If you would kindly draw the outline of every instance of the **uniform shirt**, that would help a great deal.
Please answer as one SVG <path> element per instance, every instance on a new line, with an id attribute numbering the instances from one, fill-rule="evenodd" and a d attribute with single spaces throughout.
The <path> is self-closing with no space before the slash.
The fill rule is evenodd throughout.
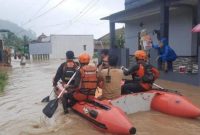
<path id="1" fill-rule="evenodd" d="M 65 62 L 61 64 L 58 68 L 55 76 L 53 80 L 53 86 L 57 86 L 57 82 L 62 78 L 63 73 L 63 69 L 66 62 Z"/>
<path id="2" fill-rule="evenodd" d="M 124 75 L 128 76 L 126 75 L 132 75 L 132 78 L 134 82 L 140 82 L 141 80 L 142 79 L 138 76 L 137 72 L 138 72 L 140 68 L 140 64 L 142 64 L 144 66 L 149 66 L 147 67 L 151 68 L 155 78 L 153 79 L 157 79 L 159 76 L 159 71 L 154 67 L 150 64 L 143 62 L 139 62 L 141 63 L 136 63 L 138 64 L 131 66 L 129 69 L 125 70 L 127 69 L 123 69 L 123 71 Z"/>
<path id="3" fill-rule="evenodd" d="M 134 65 L 133 65 L 127 70 L 123 70 L 124 75 L 126 76 L 131 75 L 134 82 L 135 81 L 140 81 L 138 80 L 139 78 L 137 76 L 136 72 L 139 70 L 140 64 L 138 63 Z M 143 64 L 145 63 L 140 63 Z"/>
<path id="4" fill-rule="evenodd" d="M 98 73 L 99 77 L 100 78 L 101 78 L 103 82 L 102 93 L 102 98 L 105 99 L 112 99 L 120 96 L 121 94 L 121 82 L 123 78 L 123 71 L 120 69 L 112 69 L 111 67 L 110 71 L 109 76 L 111 76 L 110 84 L 106 82 L 106 77 L 108 74 L 108 69 L 103 69 Z"/>

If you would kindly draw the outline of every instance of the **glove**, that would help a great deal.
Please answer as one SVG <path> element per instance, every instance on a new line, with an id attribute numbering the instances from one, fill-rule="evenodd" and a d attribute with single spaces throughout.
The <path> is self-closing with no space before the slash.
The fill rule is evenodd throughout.
<path id="1" fill-rule="evenodd" d="M 128 71 L 128 69 L 123 66 L 122 65 L 121 70 L 126 71 Z"/>
<path id="2" fill-rule="evenodd" d="M 123 66 L 122 65 L 120 69 L 123 70 L 126 68 Z"/>
<path id="3" fill-rule="evenodd" d="M 64 85 L 63 87 L 66 89 L 70 86 L 65 84 Z"/>

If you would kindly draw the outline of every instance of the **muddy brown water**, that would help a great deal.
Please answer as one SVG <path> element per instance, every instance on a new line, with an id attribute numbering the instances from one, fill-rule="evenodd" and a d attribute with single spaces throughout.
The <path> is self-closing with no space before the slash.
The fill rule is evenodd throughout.
<path id="1" fill-rule="evenodd" d="M 5 92 L 0 94 L 0 135 L 79 135 L 77 134 L 86 135 L 100 135 L 108 133 L 103 133 L 95 129 L 89 122 L 70 111 L 70 115 L 63 115 L 62 107 L 59 106 L 53 118 L 49 119 L 45 117 L 41 111 L 46 104 L 39 102 L 49 94 L 52 89 L 52 78 L 56 72 L 57 66 L 63 61 L 53 61 L 39 62 L 29 63 L 25 66 L 21 67 L 18 60 L 12 62 L 13 67 L 8 69 L 9 77 L 8 84 L 5 89 Z M 188 119 L 176 117 L 171 116 L 154 111 L 149 111 L 147 112 L 139 112 L 128 116 L 133 124 L 137 129 L 137 135 L 200 135 L 200 119 Z M 200 88 L 184 84 L 165 81 L 160 80 L 156 82 L 164 87 L 178 90 L 184 95 L 190 99 L 193 103 L 200 107 Z"/>

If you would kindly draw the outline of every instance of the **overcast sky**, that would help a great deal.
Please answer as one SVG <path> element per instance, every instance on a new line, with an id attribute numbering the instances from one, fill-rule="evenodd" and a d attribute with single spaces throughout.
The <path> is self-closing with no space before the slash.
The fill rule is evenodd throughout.
<path id="1" fill-rule="evenodd" d="M 96 39 L 103 35 L 109 32 L 109 25 L 108 21 L 103 21 L 99 19 L 104 17 L 116 12 L 120 11 L 124 9 L 124 0 L 63 0 L 51 0 L 0 0 L 0 19 L 7 20 L 11 21 L 27 29 L 31 29 L 36 32 L 37 35 L 40 35 L 43 31 L 46 35 L 53 34 L 92 34 Z M 63 2 L 56 8 L 55 8 L 46 14 L 39 17 L 42 14 L 59 3 Z M 117 25 L 117 27 L 122 27 L 122 25 Z"/>

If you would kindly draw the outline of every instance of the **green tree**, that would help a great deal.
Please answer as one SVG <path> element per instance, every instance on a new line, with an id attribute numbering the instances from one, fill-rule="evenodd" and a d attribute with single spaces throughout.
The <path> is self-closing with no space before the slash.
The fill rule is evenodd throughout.
<path id="1" fill-rule="evenodd" d="M 25 46 L 28 46 L 29 41 L 30 41 L 28 37 L 26 36 L 22 37 L 24 38 L 22 39 L 18 37 L 13 33 L 12 32 L 8 32 L 7 34 L 8 35 L 4 37 L 4 45 L 8 47 L 14 47 L 16 51 L 23 53 L 25 52 Z"/>
<path id="2" fill-rule="evenodd" d="M 24 48 L 23 52 L 26 53 L 30 52 L 28 50 L 30 49 L 28 48 L 29 46 L 30 38 L 29 37 L 25 35 L 24 37 L 23 35 L 23 44 Z"/>
<path id="3" fill-rule="evenodd" d="M 117 48 L 124 48 L 125 40 L 123 35 L 121 34 L 118 36 L 117 37 L 116 42 Z"/>

